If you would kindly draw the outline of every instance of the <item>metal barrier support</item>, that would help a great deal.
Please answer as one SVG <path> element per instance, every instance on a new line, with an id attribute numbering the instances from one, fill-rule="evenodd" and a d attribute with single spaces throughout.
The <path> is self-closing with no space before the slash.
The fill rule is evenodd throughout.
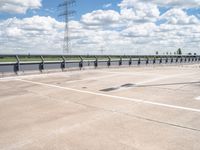
<path id="1" fill-rule="evenodd" d="M 178 61 L 178 57 L 176 57 L 176 62 L 175 60 L 176 64 Z"/>
<path id="2" fill-rule="evenodd" d="M 165 63 L 168 63 L 168 57 L 166 57 L 166 59 Z"/>
<path id="3" fill-rule="evenodd" d="M 156 58 L 154 56 L 153 63 L 154 65 L 156 62 Z"/>
<path id="4" fill-rule="evenodd" d="M 162 64 L 162 58 L 160 58 L 159 63 Z"/>
<path id="5" fill-rule="evenodd" d="M 66 67 L 66 60 L 64 56 L 61 56 L 61 57 L 63 61 L 61 63 L 61 68 L 63 72 Z"/>
<path id="6" fill-rule="evenodd" d="M 172 64 L 174 60 L 172 56 L 171 58 L 171 62 Z"/>
<path id="7" fill-rule="evenodd" d="M 141 63 L 141 58 L 139 58 L 138 61 L 138 65 L 142 64 Z"/>
<path id="8" fill-rule="evenodd" d="M 79 63 L 79 68 L 82 69 L 83 67 L 83 59 L 80 55 L 79 57 L 81 61 Z"/>
<path id="9" fill-rule="evenodd" d="M 96 69 L 98 66 L 98 58 L 99 57 L 95 56 L 95 62 L 94 63 Z"/>
<path id="10" fill-rule="evenodd" d="M 43 56 L 40 56 L 42 62 L 39 64 L 39 70 L 42 72 L 44 69 L 44 60 Z"/>
<path id="11" fill-rule="evenodd" d="M 54 69 L 59 69 L 59 68 L 63 71 L 67 66 L 70 68 L 76 67 L 81 69 L 84 67 L 91 66 L 91 63 L 95 68 L 99 67 L 100 62 L 102 62 L 101 65 L 107 66 L 108 67 L 113 66 L 130 65 L 128 66 L 135 65 L 141 65 L 146 63 L 146 65 L 151 64 L 149 63 L 158 64 L 167 63 L 171 64 L 176 63 L 195 63 L 200 62 L 200 55 L 195 55 L 197 56 L 191 55 L 131 55 L 127 56 L 111 55 L 112 56 L 106 55 L 93 55 L 91 56 L 87 55 L 87 58 L 95 58 L 94 62 L 88 59 L 88 65 L 84 65 L 87 61 L 83 59 L 86 55 L 73 55 L 75 56 L 67 55 L 15 55 L 1 55 L 0 53 L 0 59 L 4 59 L 4 57 L 6 57 L 11 58 L 9 57 L 15 58 L 14 62 L 0 62 L 0 72 L 3 74 L 9 72 L 15 72 L 17 75 L 20 70 L 25 71 L 38 70 L 38 68 L 41 72 L 44 70 L 49 68 Z M 45 61 L 44 57 L 45 58 L 49 56 L 51 57 L 62 58 L 62 60 L 54 61 Z M 32 57 L 37 57 L 36 61 L 32 61 L 22 62 L 23 58 L 30 58 L 30 61 Z M 74 61 L 67 62 L 66 59 L 70 57 L 75 58 L 76 58 Z M 81 61 L 76 61 L 78 57 Z M 103 59 L 108 58 L 107 61 Z M 114 60 L 111 60 L 113 56 Z M 38 58 L 40 58 L 39 62 Z"/>
<path id="12" fill-rule="evenodd" d="M 132 57 L 130 55 L 129 62 L 129 66 L 133 65 L 132 64 Z"/>
<path id="13" fill-rule="evenodd" d="M 119 66 L 123 65 L 122 64 L 122 57 L 120 55 Z"/>
<path id="14" fill-rule="evenodd" d="M 147 56 L 146 60 L 146 64 L 149 64 L 149 58 Z"/>
<path id="15" fill-rule="evenodd" d="M 20 60 L 18 56 L 18 55 L 15 56 L 16 60 L 16 64 L 14 66 L 14 71 L 17 75 L 20 70 Z"/>
<path id="16" fill-rule="evenodd" d="M 107 64 L 109 68 L 111 65 L 111 59 L 109 55 L 108 57 L 108 61 Z"/>
<path id="17" fill-rule="evenodd" d="M 197 61 L 197 57 L 195 57 L 195 61 Z"/>

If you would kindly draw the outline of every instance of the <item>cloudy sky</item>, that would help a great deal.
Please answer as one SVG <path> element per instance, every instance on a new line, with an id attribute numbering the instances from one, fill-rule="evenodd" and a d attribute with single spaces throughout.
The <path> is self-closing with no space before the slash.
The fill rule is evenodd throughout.
<path id="1" fill-rule="evenodd" d="M 161 54 L 168 52 L 174 53 L 173 52 L 180 48 L 186 53 L 190 52 L 200 54 L 200 0 L 91 0 L 77 0 L 76 4 L 71 8 L 76 10 L 76 13 L 70 22 L 70 32 L 71 40 L 70 45 L 71 53 L 92 54 L 149 54 L 155 54 L 156 50 Z M 63 18 L 58 17 L 61 11 L 57 7 L 63 0 L 0 0 L 0 53 L 41 53 L 45 54 L 50 53 L 62 53 L 63 45 L 64 27 Z"/>

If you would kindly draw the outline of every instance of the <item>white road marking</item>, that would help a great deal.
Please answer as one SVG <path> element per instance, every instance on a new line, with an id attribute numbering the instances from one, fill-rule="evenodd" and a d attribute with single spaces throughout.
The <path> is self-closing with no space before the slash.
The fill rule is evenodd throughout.
<path id="1" fill-rule="evenodd" d="M 200 96 L 195 98 L 196 100 L 200 100 Z"/>
<path id="2" fill-rule="evenodd" d="M 111 98 L 119 99 L 133 102 L 147 104 L 151 105 L 160 106 L 173 109 L 176 109 L 188 111 L 196 112 L 200 113 L 200 109 L 198 109 L 186 107 L 173 105 L 161 103 L 148 101 L 139 99 L 130 98 L 118 96 L 111 95 L 100 93 L 88 91 L 75 89 L 66 87 L 59 86 L 57 85 L 49 84 L 38 82 L 26 80 L 21 79 L 17 79 L 17 81 L 19 81 L 33 84 L 38 85 L 46 86 L 49 87 L 62 89 L 71 91 L 76 92 L 88 94 L 99 96 L 101 96 Z"/>

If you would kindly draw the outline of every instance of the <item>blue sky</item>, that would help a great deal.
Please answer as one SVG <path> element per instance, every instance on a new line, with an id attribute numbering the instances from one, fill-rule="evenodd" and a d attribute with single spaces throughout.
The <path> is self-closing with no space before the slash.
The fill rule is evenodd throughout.
<path id="1" fill-rule="evenodd" d="M 75 6 L 71 7 L 76 10 L 76 14 L 74 15 L 74 19 L 77 20 L 79 20 L 82 15 L 86 13 L 88 13 L 94 10 L 103 9 L 112 9 L 118 11 L 119 11 L 119 7 L 117 6 L 120 2 L 120 0 L 114 0 L 116 1 L 110 0 L 92 0 L 92 2 L 91 4 L 91 0 L 77 0 Z M 63 0 L 43 0 L 42 2 L 42 6 L 40 9 L 32 10 L 28 10 L 27 13 L 23 14 L 1 13 L 0 18 L 0 19 L 4 19 L 14 17 L 22 18 L 26 17 L 30 17 L 36 15 L 47 16 L 51 16 L 57 19 L 58 20 L 60 20 L 59 13 L 59 8 L 57 7 L 61 2 L 62 4 Z M 107 4 L 113 4 L 108 8 L 107 8 L 102 7 Z"/>
<path id="2" fill-rule="evenodd" d="M 152 1 L 143 0 L 77 0 L 76 4 L 71 8 L 77 11 L 76 13 L 70 22 L 70 31 L 71 47 L 72 53 L 99 53 L 103 48 L 106 53 L 121 53 L 134 54 L 138 53 L 143 54 L 152 54 L 158 51 L 163 54 L 167 52 L 170 53 L 174 53 L 178 48 L 182 48 L 184 53 L 192 52 L 199 53 L 200 45 L 200 1 L 192 0 L 173 0 L 150 0 Z M 63 0 L 20 0 L 22 1 L 12 0 L 9 1 L 3 0 L 0 3 L 0 53 L 53 53 L 62 53 L 64 32 L 64 25 L 63 18 L 59 17 L 60 11 L 58 6 Z"/>
<path id="3" fill-rule="evenodd" d="M 122 1 L 120 0 L 92 0 L 92 3 L 91 0 L 77 0 L 75 6 L 71 7 L 76 10 L 76 14 L 74 15 L 74 19 L 76 20 L 80 20 L 81 16 L 86 13 L 88 13 L 95 10 L 102 9 L 110 9 L 115 10 L 119 12 L 120 10 L 118 4 Z M 52 16 L 58 20 L 62 19 L 59 16 L 59 8 L 57 7 L 61 2 L 62 4 L 63 0 L 55 0 L 57 1 L 51 0 L 42 0 L 42 6 L 40 9 L 32 10 L 28 10 L 27 13 L 23 14 L 7 13 L 0 12 L 0 20 L 14 17 L 20 18 L 29 17 L 36 15 L 47 16 Z M 189 9 L 185 9 L 186 12 L 190 15 L 194 15 L 200 18 L 200 8 L 191 8 Z M 165 7 L 161 6 L 163 7 L 159 7 L 160 13 L 162 14 L 166 12 L 166 11 L 170 9 L 169 7 Z M 106 8 L 103 6 L 107 4 L 112 4 L 110 7 Z"/>

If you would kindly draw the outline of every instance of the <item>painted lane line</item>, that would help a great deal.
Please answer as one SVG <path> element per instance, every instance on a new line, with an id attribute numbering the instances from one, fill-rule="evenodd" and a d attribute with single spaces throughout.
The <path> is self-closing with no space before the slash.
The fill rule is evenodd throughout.
<path id="1" fill-rule="evenodd" d="M 118 96 L 111 95 L 100 93 L 87 91 L 75 89 L 66 87 L 58 86 L 56 85 L 43 83 L 32 81 L 20 79 L 17 79 L 17 81 L 19 81 L 33 84 L 38 85 L 40 85 L 49 87 L 62 89 L 75 92 L 88 94 L 93 95 L 105 97 L 119 99 L 133 102 L 147 104 L 151 105 L 164 107 L 174 109 L 176 109 L 188 111 L 196 112 L 200 113 L 200 109 L 198 109 L 187 107 L 173 105 L 161 103 L 148 101 L 139 99 L 130 98 Z"/>
<path id="2" fill-rule="evenodd" d="M 200 100 L 200 96 L 195 98 L 196 100 Z"/>

